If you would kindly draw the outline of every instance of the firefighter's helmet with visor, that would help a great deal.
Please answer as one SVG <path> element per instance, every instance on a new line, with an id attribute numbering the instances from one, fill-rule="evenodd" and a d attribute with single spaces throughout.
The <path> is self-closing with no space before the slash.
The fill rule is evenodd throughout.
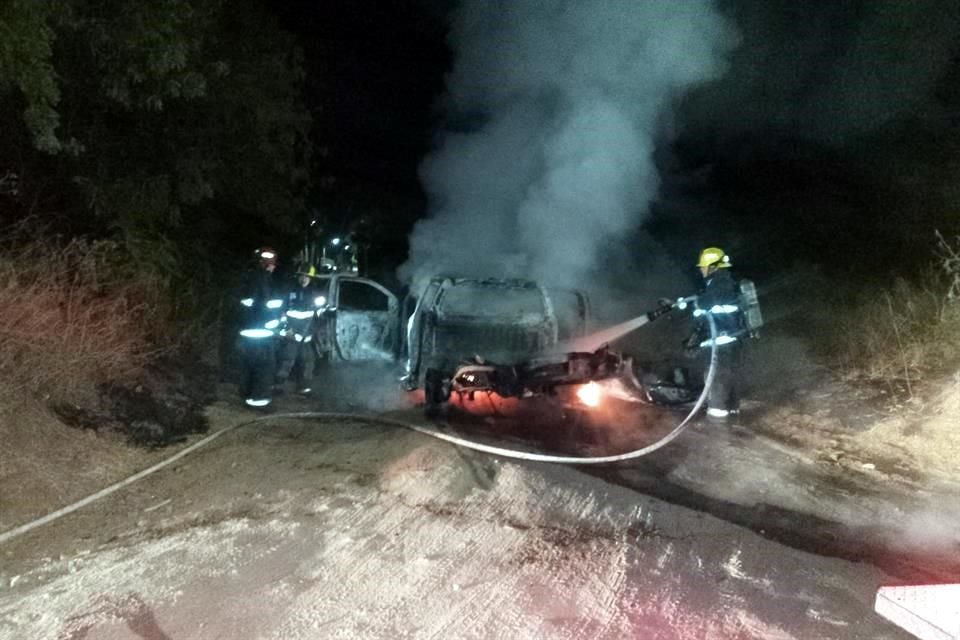
<path id="1" fill-rule="evenodd" d="M 715 266 L 717 268 L 728 268 L 732 266 L 730 258 L 720 247 L 708 247 L 701 251 L 697 265 L 701 269 Z"/>

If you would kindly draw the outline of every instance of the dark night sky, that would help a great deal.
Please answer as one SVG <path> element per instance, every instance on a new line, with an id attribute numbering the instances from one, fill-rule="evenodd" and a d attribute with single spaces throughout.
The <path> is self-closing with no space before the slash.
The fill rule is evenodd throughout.
<path id="1" fill-rule="evenodd" d="M 449 52 L 444 37 L 443 17 L 418 0 L 282 0 L 273 4 L 284 28 L 299 36 L 306 58 L 308 100 L 315 120 L 317 146 L 329 148 L 319 163 L 320 169 L 347 181 L 372 182 L 403 191 L 418 190 L 416 167 L 429 148 L 431 129 L 436 125 L 433 105 L 443 89 L 443 75 L 449 66 Z"/>

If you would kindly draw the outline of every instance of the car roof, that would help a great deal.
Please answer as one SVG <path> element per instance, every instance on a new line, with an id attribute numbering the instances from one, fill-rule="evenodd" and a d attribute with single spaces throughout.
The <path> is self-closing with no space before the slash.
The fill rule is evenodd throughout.
<path id="1" fill-rule="evenodd" d="M 490 287 L 527 288 L 535 288 L 539 286 L 535 281 L 519 278 L 498 278 L 488 277 L 484 278 L 455 276 L 435 276 L 432 281 L 441 283 L 448 282 L 452 286 L 476 285 Z"/>

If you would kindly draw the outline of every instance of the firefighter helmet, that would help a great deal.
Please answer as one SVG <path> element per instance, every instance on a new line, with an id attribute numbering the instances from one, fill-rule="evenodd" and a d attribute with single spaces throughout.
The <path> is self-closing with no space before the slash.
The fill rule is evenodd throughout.
<path id="1" fill-rule="evenodd" d="M 277 262 L 277 252 L 272 248 L 268 246 L 264 246 L 255 250 L 255 256 L 260 262 L 261 266 L 265 267 L 270 266 L 275 266 Z"/>
<path id="2" fill-rule="evenodd" d="M 708 247 L 701 251 L 697 266 L 701 268 L 705 268 L 713 266 L 717 268 L 728 268 L 732 266 L 729 256 L 720 248 L 716 247 Z"/>
<path id="3" fill-rule="evenodd" d="M 316 276 L 316 269 L 313 265 L 306 266 L 308 267 L 297 272 L 297 275 L 312 278 Z"/>

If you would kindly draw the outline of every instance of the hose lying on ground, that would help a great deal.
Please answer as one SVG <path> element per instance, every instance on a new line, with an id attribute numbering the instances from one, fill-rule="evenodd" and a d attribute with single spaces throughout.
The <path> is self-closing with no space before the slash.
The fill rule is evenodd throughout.
<path id="1" fill-rule="evenodd" d="M 703 405 L 713 383 L 718 356 L 716 342 L 712 339 L 710 361 L 703 388 L 697 400 L 687 415 L 675 428 L 660 439 L 642 448 L 616 455 L 582 457 L 545 454 L 515 450 L 474 442 L 425 426 L 370 414 L 334 412 L 297 412 L 270 414 L 224 427 L 164 460 L 65 507 L 0 534 L 1 544 L 60 518 L 113 493 L 173 463 L 228 432 L 245 426 L 281 419 L 296 419 L 359 420 L 411 429 L 415 431 L 459 446 L 494 455 L 521 460 L 567 464 L 606 464 L 631 460 L 645 456 L 669 444 L 683 432 Z M 712 338 L 716 337 L 714 320 L 710 314 L 706 314 Z"/>

